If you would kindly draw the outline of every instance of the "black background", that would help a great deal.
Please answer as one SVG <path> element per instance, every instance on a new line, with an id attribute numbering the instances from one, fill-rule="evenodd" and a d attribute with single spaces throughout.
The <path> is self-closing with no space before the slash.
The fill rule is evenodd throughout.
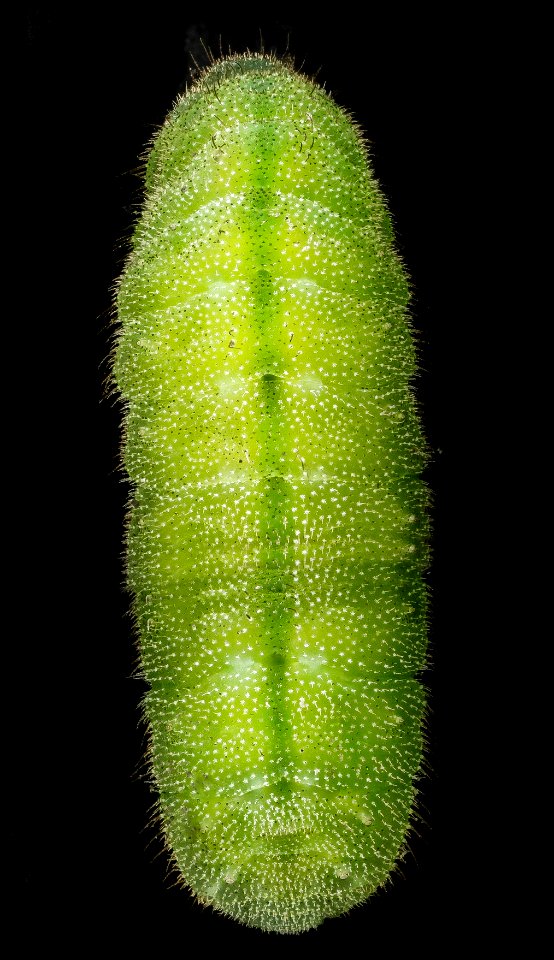
<path id="1" fill-rule="evenodd" d="M 497 718 L 484 687 L 495 641 L 487 599 L 489 494 L 482 456 L 489 444 L 483 368 L 491 335 L 483 325 L 476 298 L 482 252 L 480 223 L 472 190 L 484 152 L 486 43 L 479 17 L 451 10 L 447 18 L 393 7 L 384 15 L 340 6 L 303 15 L 292 10 L 249 17 L 231 10 L 220 17 L 196 4 L 156 4 L 147 15 L 126 4 L 110 9 L 84 3 L 70 13 L 46 4 L 28 5 L 21 18 L 21 86 L 18 129 L 11 160 L 24 181 L 20 342 L 12 362 L 27 351 L 30 360 L 22 369 L 24 445 L 16 474 L 25 499 L 23 553 L 18 568 L 27 585 L 20 602 L 22 667 L 19 673 L 23 706 L 16 729 L 21 738 L 13 815 L 19 839 L 17 890 L 23 943 L 80 951 L 86 946 L 179 950 L 184 957 L 199 936 L 204 947 L 312 949 L 433 952 L 448 956 L 453 945 L 496 937 L 491 892 L 498 873 L 493 824 Z M 188 80 L 192 53 L 204 66 L 200 37 L 217 53 L 221 33 L 224 50 L 260 49 L 260 29 L 266 49 L 292 53 L 355 117 L 371 142 L 374 167 L 394 217 L 398 247 L 415 286 L 411 313 L 419 335 L 421 371 L 418 388 L 431 455 L 427 478 L 434 496 L 431 631 L 433 666 L 426 679 L 431 690 L 427 774 L 421 784 L 422 818 L 410 840 L 411 851 L 389 887 L 364 906 L 302 937 L 284 938 L 242 928 L 198 906 L 167 877 L 167 859 L 146 820 L 153 798 L 141 773 L 145 741 L 138 719 L 142 682 L 131 678 L 135 657 L 121 562 L 126 483 L 118 469 L 119 409 L 104 385 L 109 371 L 112 284 L 120 272 L 140 191 L 137 158 Z"/>

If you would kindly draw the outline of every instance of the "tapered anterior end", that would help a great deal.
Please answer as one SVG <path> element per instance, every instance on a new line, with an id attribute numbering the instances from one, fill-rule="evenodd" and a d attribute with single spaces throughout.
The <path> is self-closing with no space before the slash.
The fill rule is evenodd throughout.
<path id="1" fill-rule="evenodd" d="M 286 56 L 282 58 L 272 53 L 248 52 L 231 54 L 215 61 L 207 67 L 203 75 L 220 75 L 227 76 L 236 73 L 245 73 L 271 71 L 292 63 L 292 59 Z"/>
<path id="2" fill-rule="evenodd" d="M 208 66 L 198 79 L 197 84 L 209 91 L 214 89 L 218 84 L 227 80 L 240 77 L 273 73 L 287 73 L 296 72 L 291 58 L 280 58 L 270 53 L 248 53 L 234 54 L 216 61 Z"/>

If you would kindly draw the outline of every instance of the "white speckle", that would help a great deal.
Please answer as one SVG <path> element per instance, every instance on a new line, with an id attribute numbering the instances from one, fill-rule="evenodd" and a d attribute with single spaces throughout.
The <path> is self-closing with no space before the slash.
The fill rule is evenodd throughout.
<path id="1" fill-rule="evenodd" d="M 317 395 L 323 390 L 323 381 L 318 377 L 309 373 L 303 375 L 296 380 L 295 384 L 301 391 L 313 393 Z"/>
<path id="2" fill-rule="evenodd" d="M 229 664 L 230 668 L 235 676 L 243 677 L 249 674 L 255 663 L 254 659 L 249 657 L 239 657 L 234 658 Z"/>
<path id="3" fill-rule="evenodd" d="M 262 789 L 267 786 L 266 778 L 262 775 L 252 777 L 250 780 L 249 785 L 249 790 L 258 790 Z"/>
<path id="4" fill-rule="evenodd" d="M 217 298 L 221 296 L 228 296 L 233 287 L 232 283 L 219 280 L 220 281 L 213 281 L 209 286 L 207 291 L 208 295 Z"/>
<path id="5" fill-rule="evenodd" d="M 232 486 L 234 485 L 243 486 L 249 482 L 249 479 L 247 475 L 244 471 L 230 468 L 226 468 L 219 471 L 217 475 L 217 483 Z"/>
<path id="6" fill-rule="evenodd" d="M 297 774 L 295 774 L 293 778 L 296 783 L 309 787 L 317 785 L 319 782 L 318 775 L 321 771 L 317 768 L 310 770 L 302 770 Z"/>
<path id="7" fill-rule="evenodd" d="M 220 395 L 225 398 L 235 397 L 244 391 L 244 380 L 242 377 L 234 376 L 226 376 L 219 378 L 216 382 Z"/>
<path id="8" fill-rule="evenodd" d="M 312 673 L 318 673 L 322 667 L 326 665 L 327 661 L 325 657 L 316 655 L 302 654 L 299 658 L 299 662 L 306 671 Z"/>
<path id="9" fill-rule="evenodd" d="M 310 291 L 314 291 L 319 289 L 318 285 L 312 280 L 308 278 L 299 278 L 291 285 L 298 289 Z"/>
<path id="10" fill-rule="evenodd" d="M 310 485 L 319 486 L 326 484 L 330 482 L 332 478 L 326 473 L 323 467 L 318 467 L 315 469 L 310 470 L 308 477 L 308 481 Z"/>

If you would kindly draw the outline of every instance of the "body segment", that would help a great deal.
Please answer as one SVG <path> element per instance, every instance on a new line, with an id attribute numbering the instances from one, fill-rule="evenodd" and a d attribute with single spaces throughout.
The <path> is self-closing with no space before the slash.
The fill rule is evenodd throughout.
<path id="1" fill-rule="evenodd" d="M 118 293 L 120 329 L 114 372 L 125 406 L 124 462 L 134 489 L 127 538 L 127 561 L 145 678 L 152 761 L 166 834 L 184 880 L 200 899 L 252 926 L 288 933 L 307 929 L 363 900 L 386 879 L 403 849 L 421 759 L 424 694 L 417 676 L 425 664 L 426 493 L 420 477 L 425 452 L 411 387 L 416 362 L 407 314 L 408 284 L 393 245 L 389 218 L 356 127 L 327 94 L 280 62 L 268 57 L 238 57 L 218 63 L 177 103 L 155 141 L 148 162 L 145 203 Z"/>

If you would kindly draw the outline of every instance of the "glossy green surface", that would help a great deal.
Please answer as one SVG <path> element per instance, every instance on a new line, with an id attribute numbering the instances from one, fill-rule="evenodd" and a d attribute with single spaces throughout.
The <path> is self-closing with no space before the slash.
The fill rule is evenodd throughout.
<path id="1" fill-rule="evenodd" d="M 173 109 L 149 153 L 146 198 L 117 296 L 121 328 L 113 372 L 125 403 L 124 461 L 134 488 L 128 531 L 128 581 L 134 597 L 143 671 L 151 687 L 145 706 L 151 729 L 151 756 L 167 838 L 185 882 L 199 898 L 244 923 L 285 933 L 306 930 L 362 901 L 386 879 L 403 850 L 421 757 L 424 692 L 416 676 L 425 664 L 426 491 L 420 477 L 425 451 L 410 385 L 416 368 L 407 312 L 408 283 L 396 254 L 386 207 L 369 167 L 363 140 L 350 119 L 324 92 L 284 64 L 267 57 L 238 57 L 215 64 Z"/>

